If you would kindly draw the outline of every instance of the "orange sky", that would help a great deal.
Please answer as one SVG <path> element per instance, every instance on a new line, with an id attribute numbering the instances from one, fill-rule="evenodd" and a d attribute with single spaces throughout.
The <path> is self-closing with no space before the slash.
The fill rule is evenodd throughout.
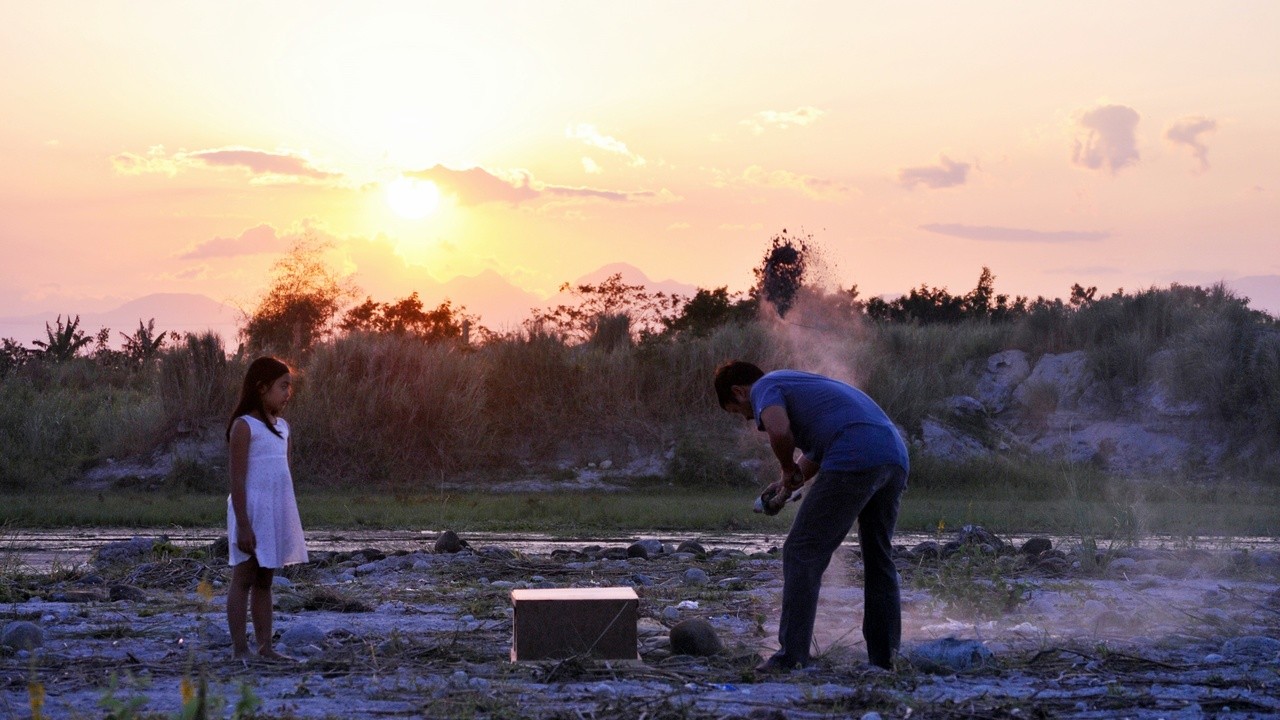
<path id="1" fill-rule="evenodd" d="M 536 297 L 611 262 L 629 262 L 654 279 L 744 290 L 771 234 L 785 228 L 814 234 L 839 284 L 857 283 L 866 295 L 898 293 L 923 282 L 965 291 L 987 264 L 1001 292 L 1063 296 L 1074 281 L 1112 289 L 1227 279 L 1280 313 L 1280 66 L 1278 2 L 1091 2 L 739 3 L 350 3 L 8 2 L 0 32 L 0 153 L 0 314 L 101 310 L 152 292 L 191 292 L 234 303 L 252 299 L 289 238 L 307 229 L 335 241 L 335 259 L 376 300 L 422 290 L 427 301 L 449 279 L 492 271 Z M 402 190 L 394 210 L 387 190 Z"/>

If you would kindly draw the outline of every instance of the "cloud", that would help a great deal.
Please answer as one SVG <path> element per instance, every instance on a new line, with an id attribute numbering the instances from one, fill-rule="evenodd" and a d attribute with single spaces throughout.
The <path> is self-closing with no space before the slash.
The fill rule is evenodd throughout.
<path id="1" fill-rule="evenodd" d="M 589 174 L 601 174 L 603 171 L 600 165 L 590 157 L 584 156 L 582 159 L 582 163 L 585 171 Z"/>
<path id="2" fill-rule="evenodd" d="M 747 167 L 740 180 L 749 185 L 795 190 L 815 198 L 829 198 L 850 192 L 850 187 L 838 181 L 781 170 L 768 171 L 757 165 Z"/>
<path id="3" fill-rule="evenodd" d="M 1073 150 L 1073 163 L 1093 169 L 1107 169 L 1114 175 L 1119 169 L 1135 163 L 1140 159 L 1136 144 L 1136 129 L 1140 116 L 1134 109 L 1120 105 L 1104 105 L 1084 113 L 1079 120 L 1080 129 Z"/>
<path id="4" fill-rule="evenodd" d="M 749 119 L 741 121 L 741 124 L 748 126 L 754 134 L 760 135 L 767 129 L 774 128 L 784 130 L 794 127 L 802 127 L 813 123 L 825 115 L 824 111 L 812 106 L 802 106 L 794 110 L 788 111 L 779 111 L 767 110 L 758 112 Z"/>
<path id="5" fill-rule="evenodd" d="M 1044 231 L 1029 229 L 988 226 L 974 226 L 959 224 L 927 224 L 919 227 L 929 232 L 958 238 L 999 242 L 1022 243 L 1062 243 L 1099 241 L 1110 237 L 1110 233 L 1103 231 Z"/>
<path id="6" fill-rule="evenodd" d="M 443 193 L 453 196 L 460 205 L 478 205 L 491 202 L 497 202 L 515 205 L 539 199 L 558 198 L 600 199 L 617 202 L 644 201 L 670 201 L 679 199 L 666 190 L 619 191 L 577 186 L 551 185 L 535 180 L 528 170 L 494 172 L 478 166 L 463 170 L 455 170 L 439 164 L 430 168 L 404 174 L 411 177 L 432 181 Z"/>
<path id="7" fill-rule="evenodd" d="M 231 147 L 186 153 L 185 157 L 211 166 L 230 167 L 244 167 L 254 174 L 263 175 L 308 178 L 320 180 L 335 178 L 337 174 L 320 170 L 314 167 L 309 159 L 300 154 L 288 152 L 272 152 L 241 147 Z"/>
<path id="8" fill-rule="evenodd" d="M 1191 148 L 1193 155 L 1198 162 L 1197 172 L 1202 172 L 1208 170 L 1209 164 L 1207 157 L 1208 148 L 1199 137 L 1203 134 L 1217 130 L 1217 122 L 1213 119 L 1195 116 L 1178 119 L 1166 131 L 1165 137 L 1172 143 L 1185 145 Z"/>
<path id="9" fill-rule="evenodd" d="M 627 158 L 632 166 L 643 166 L 646 162 L 644 158 L 630 151 L 625 143 L 613 137 L 601 134 L 592 124 L 583 123 L 566 129 L 566 137 L 580 140 L 589 145 Z"/>
<path id="10" fill-rule="evenodd" d="M 118 174 L 125 175 L 160 174 L 171 176 L 175 175 L 178 170 L 179 163 L 167 155 L 162 144 L 150 147 L 144 156 L 126 151 L 110 157 L 113 167 Z"/>
<path id="11" fill-rule="evenodd" d="M 242 147 L 229 147 L 168 154 L 162 145 L 151 146 L 144 155 L 128 152 L 118 153 L 110 158 L 116 172 L 123 175 L 160 174 L 171 176 L 184 169 L 203 167 L 221 168 L 236 167 L 247 169 L 254 176 L 253 183 L 264 183 L 331 180 L 342 177 L 338 174 L 317 169 L 305 155 L 286 151 L 268 151 Z"/>
<path id="12" fill-rule="evenodd" d="M 690 223 L 684 222 L 676 222 L 667 226 L 667 231 L 680 231 L 689 229 L 692 227 Z"/>
<path id="13" fill-rule="evenodd" d="M 198 244 L 178 257 L 185 260 L 224 257 L 236 257 L 248 255 L 281 252 L 289 248 L 289 238 L 279 235 L 271 225 L 263 224 L 246 230 L 237 237 L 216 237 Z"/>
<path id="14" fill-rule="evenodd" d="M 952 161 L 945 156 L 939 156 L 940 164 L 936 166 L 926 166 L 906 168 L 901 169 L 898 174 L 898 182 L 906 188 L 912 188 L 919 184 L 934 189 L 956 186 L 965 184 L 970 167 L 970 163 L 957 163 Z"/>

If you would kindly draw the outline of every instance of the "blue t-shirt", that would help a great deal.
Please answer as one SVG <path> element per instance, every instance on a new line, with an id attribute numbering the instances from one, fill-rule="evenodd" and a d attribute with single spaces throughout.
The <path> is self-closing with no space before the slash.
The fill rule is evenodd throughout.
<path id="1" fill-rule="evenodd" d="M 824 471 L 859 471 L 886 464 L 897 464 L 905 470 L 909 467 L 907 449 L 896 427 L 884 412 L 868 395 L 848 384 L 815 374 L 791 370 L 778 370 L 766 374 L 752 386 L 750 398 L 757 425 L 763 431 L 760 415 L 766 407 L 782 406 L 787 413 L 797 448 Z"/>

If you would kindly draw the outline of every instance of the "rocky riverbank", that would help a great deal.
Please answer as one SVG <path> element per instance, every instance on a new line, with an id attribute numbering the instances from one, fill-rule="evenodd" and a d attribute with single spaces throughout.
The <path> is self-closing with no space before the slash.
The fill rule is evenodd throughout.
<path id="1" fill-rule="evenodd" d="M 751 669 L 774 636 L 781 579 L 778 552 L 755 554 L 660 539 L 527 556 L 501 546 L 425 545 L 421 550 L 326 552 L 278 577 L 275 593 L 278 648 L 300 660 L 290 664 L 232 661 L 224 616 L 225 546 L 183 550 L 151 537 L 103 547 L 90 564 L 35 574 L 14 563 L 1 574 L 0 716 L 32 717 L 31 694 L 42 692 L 48 717 L 175 717 L 185 698 L 203 696 L 214 717 L 257 705 L 257 717 L 705 718 L 903 717 L 1280 717 L 1280 556 L 1229 548 L 1101 548 L 1091 543 L 1055 546 L 1042 537 L 1014 546 L 977 527 L 897 551 L 904 588 L 904 652 L 894 672 L 868 668 L 861 645 L 860 561 L 844 550 L 828 571 L 818 623 L 818 659 L 813 667 L 785 675 L 758 675 Z M 633 586 L 640 598 L 639 664 L 582 659 L 511 664 L 512 588 Z M 671 641 L 671 627 L 689 621 L 712 632 L 705 645 Z"/>

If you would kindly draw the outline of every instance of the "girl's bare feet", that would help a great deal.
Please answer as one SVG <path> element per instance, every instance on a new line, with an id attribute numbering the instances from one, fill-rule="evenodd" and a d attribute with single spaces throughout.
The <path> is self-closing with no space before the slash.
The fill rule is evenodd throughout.
<path id="1" fill-rule="evenodd" d="M 270 661 L 277 662 L 297 662 L 296 659 L 279 653 L 273 649 L 269 648 L 259 652 L 259 658 Z"/>

